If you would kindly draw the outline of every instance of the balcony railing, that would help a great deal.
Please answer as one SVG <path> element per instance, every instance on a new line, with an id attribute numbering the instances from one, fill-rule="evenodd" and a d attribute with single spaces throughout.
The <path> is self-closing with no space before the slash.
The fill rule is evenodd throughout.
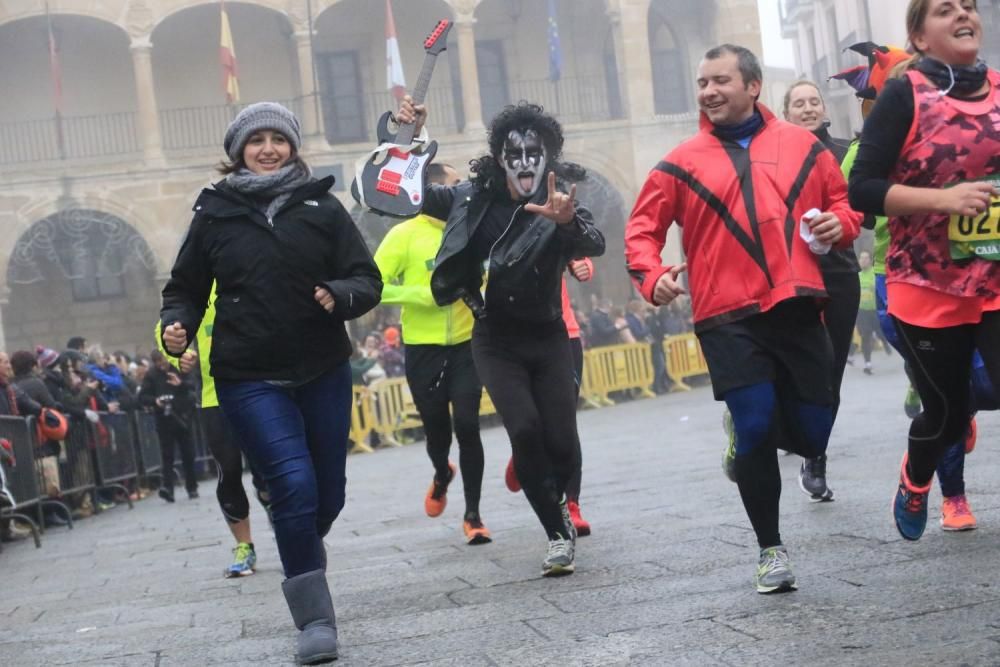
<path id="1" fill-rule="evenodd" d="M 322 112 L 325 119 L 326 138 L 330 144 L 338 144 L 375 141 L 375 123 L 384 112 L 397 110 L 399 105 L 389 90 L 379 91 L 367 91 L 359 95 L 329 95 L 321 98 Z M 464 127 L 464 116 L 460 98 L 452 88 L 435 88 L 427 91 L 425 102 L 429 110 L 428 131 L 432 136 L 460 132 Z"/>
<path id="2" fill-rule="evenodd" d="M 0 165 L 101 157 L 136 153 L 140 150 L 136 132 L 135 112 L 117 112 L 90 116 L 76 116 L 0 123 Z"/>
<path id="3" fill-rule="evenodd" d="M 227 127 L 236 114 L 249 104 L 235 104 L 180 108 L 160 110 L 159 115 L 164 150 L 184 150 L 220 147 Z M 276 100 L 301 118 L 301 98 L 287 100 Z"/>
<path id="4" fill-rule="evenodd" d="M 484 87 L 481 91 L 484 100 L 503 100 L 506 105 L 523 100 L 542 105 L 547 112 L 554 114 L 564 124 L 606 121 L 623 117 L 623 108 L 617 90 L 610 94 L 605 79 L 601 77 L 585 77 L 581 78 L 564 78 L 554 82 L 547 80 L 509 81 L 506 86 Z M 488 121 L 500 108 L 483 108 L 484 121 Z"/>

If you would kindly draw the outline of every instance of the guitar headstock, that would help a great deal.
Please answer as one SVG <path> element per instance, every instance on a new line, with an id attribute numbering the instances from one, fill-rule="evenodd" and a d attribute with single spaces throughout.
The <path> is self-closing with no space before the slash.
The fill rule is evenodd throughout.
<path id="1" fill-rule="evenodd" d="M 440 20 L 435 27 L 429 36 L 425 39 L 424 46 L 426 52 L 431 55 L 437 55 L 446 50 L 447 46 L 447 37 L 452 27 L 453 22 L 449 20 Z"/>

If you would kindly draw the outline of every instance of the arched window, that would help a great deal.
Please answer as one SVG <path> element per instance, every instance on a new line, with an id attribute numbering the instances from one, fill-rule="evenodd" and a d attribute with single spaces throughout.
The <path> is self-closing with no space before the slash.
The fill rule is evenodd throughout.
<path id="1" fill-rule="evenodd" d="M 656 11 L 651 11 L 650 22 L 650 47 L 654 96 L 655 114 L 674 114 L 687 112 L 691 106 L 685 55 L 672 30 Z"/>

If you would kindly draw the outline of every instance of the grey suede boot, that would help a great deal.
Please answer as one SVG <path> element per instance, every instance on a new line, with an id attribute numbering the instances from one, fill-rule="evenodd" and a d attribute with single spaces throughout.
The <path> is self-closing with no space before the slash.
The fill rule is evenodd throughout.
<path id="1" fill-rule="evenodd" d="M 285 580 L 282 584 L 282 589 L 295 625 L 301 632 L 298 638 L 298 648 L 297 657 L 299 664 L 308 665 L 331 661 L 338 658 L 336 618 L 324 570 L 318 569 Z"/>

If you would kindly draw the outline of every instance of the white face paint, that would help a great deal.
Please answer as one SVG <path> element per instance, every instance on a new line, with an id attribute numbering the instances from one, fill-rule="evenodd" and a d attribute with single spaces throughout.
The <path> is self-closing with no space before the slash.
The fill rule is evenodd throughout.
<path id="1" fill-rule="evenodd" d="M 523 133 L 517 130 L 511 131 L 508 135 L 503 148 L 501 159 L 510 186 L 521 198 L 529 198 L 535 194 L 541 186 L 545 173 L 547 154 L 541 138 L 536 131 L 529 129 Z"/>

